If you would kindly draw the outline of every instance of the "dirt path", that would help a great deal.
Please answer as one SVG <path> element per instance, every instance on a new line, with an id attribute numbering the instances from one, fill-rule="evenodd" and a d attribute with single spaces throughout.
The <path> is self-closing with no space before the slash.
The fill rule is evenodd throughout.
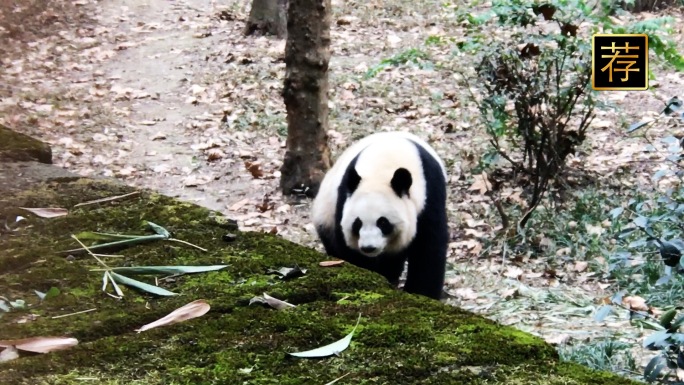
<path id="1" fill-rule="evenodd" d="M 206 57 L 217 43 L 217 36 L 198 37 L 212 32 L 209 20 L 215 10 L 212 1 L 193 0 L 170 3 L 162 0 L 139 1 L 135 0 L 113 0 L 102 2 L 100 18 L 119 47 L 128 47 L 116 56 L 116 60 L 107 61 L 99 70 L 104 72 L 104 77 L 112 80 L 111 88 L 123 96 L 113 107 L 128 109 L 128 115 L 112 121 L 116 135 L 122 137 L 118 143 L 130 143 L 126 156 L 132 161 L 130 173 L 133 183 L 198 203 L 216 210 L 225 211 L 226 205 L 220 191 L 225 189 L 225 182 L 218 186 L 210 180 L 192 181 L 193 171 L 205 168 L 194 158 L 202 155 L 191 145 L 196 143 L 201 132 L 190 130 L 189 123 L 198 115 L 209 112 L 206 105 L 198 106 L 188 102 L 189 91 L 198 90 L 206 73 L 218 70 L 206 64 Z M 183 187 L 205 182 L 212 183 L 201 190 Z M 239 192 L 243 185 L 231 185 L 232 192 Z M 128 101 L 129 94 L 134 98 Z"/>

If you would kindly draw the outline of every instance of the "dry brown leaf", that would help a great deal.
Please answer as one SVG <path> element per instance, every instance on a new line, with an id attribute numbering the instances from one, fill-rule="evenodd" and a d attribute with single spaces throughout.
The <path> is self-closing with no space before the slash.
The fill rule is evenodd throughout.
<path id="1" fill-rule="evenodd" d="M 283 310 L 289 308 L 293 308 L 297 306 L 273 297 L 268 295 L 267 293 L 263 293 L 263 297 L 268 305 L 272 307 L 277 310 Z"/>
<path id="2" fill-rule="evenodd" d="M 523 270 L 522 269 L 518 267 L 513 266 L 508 268 L 504 274 L 504 276 L 509 277 L 507 278 L 517 279 L 523 274 Z"/>
<path id="3" fill-rule="evenodd" d="M 478 295 L 470 288 L 460 288 L 453 291 L 451 292 L 457 297 L 466 300 L 473 300 L 478 298 Z"/>
<path id="4" fill-rule="evenodd" d="M 135 330 L 139 333 L 143 331 L 162 326 L 164 326 L 186 321 L 195 318 L 199 317 L 207 313 L 210 309 L 210 305 L 204 300 L 196 300 L 185 305 L 173 311 L 166 316 L 151 323 L 145 325 L 140 328 Z"/>
<path id="5" fill-rule="evenodd" d="M 211 162 L 225 158 L 226 154 L 222 151 L 218 149 L 213 149 L 207 152 L 207 160 Z"/>
<path id="6" fill-rule="evenodd" d="M 512 288 L 506 290 L 501 293 L 501 297 L 504 299 L 513 298 L 517 297 L 519 294 L 519 292 L 517 288 Z"/>
<path id="7" fill-rule="evenodd" d="M 346 262 L 343 260 L 333 260 L 329 261 L 325 261 L 319 262 L 319 266 L 324 267 L 329 267 L 340 266 L 344 264 Z"/>
<path id="8" fill-rule="evenodd" d="M 0 363 L 6 362 L 19 358 L 19 354 L 17 349 L 13 346 L 9 346 L 0 352 Z"/>
<path id="9" fill-rule="evenodd" d="M 469 228 L 471 229 L 465 229 L 464 231 L 466 236 L 467 235 L 472 236 L 476 238 L 483 238 L 485 235 L 485 233 L 481 231 L 479 231 L 475 229 Z"/>
<path id="10" fill-rule="evenodd" d="M 69 210 L 62 208 L 31 208 L 19 207 L 22 209 L 30 212 L 39 217 L 44 218 L 53 218 L 67 215 Z"/>
<path id="11" fill-rule="evenodd" d="M 586 270 L 588 266 L 588 262 L 584 261 L 577 261 L 574 266 L 574 270 L 577 272 L 582 272 Z"/>
<path id="12" fill-rule="evenodd" d="M 559 345 L 567 343 L 567 341 L 572 337 L 568 334 L 558 333 L 560 334 L 554 334 L 550 336 L 544 338 L 544 340 L 548 343 L 552 345 Z"/>
<path id="13" fill-rule="evenodd" d="M 250 199 L 249 198 L 245 198 L 235 203 L 228 208 L 231 211 L 237 211 L 248 203 L 249 203 Z"/>
<path id="14" fill-rule="evenodd" d="M 592 235 L 601 236 L 605 231 L 605 230 L 601 225 L 595 226 L 587 223 L 585 226 L 588 235 Z"/>
<path id="15" fill-rule="evenodd" d="M 644 298 L 637 296 L 628 296 L 623 298 L 623 304 L 633 310 L 644 311 L 648 311 L 649 309 Z"/>
<path id="16" fill-rule="evenodd" d="M 676 378 L 680 381 L 684 381 L 684 370 L 680 368 L 677 368 L 676 371 Z"/>
<path id="17" fill-rule="evenodd" d="M 571 248 L 569 247 L 564 247 L 566 248 L 561 248 L 556 251 L 556 256 L 560 256 L 569 255 L 571 254 Z"/>
<path id="18" fill-rule="evenodd" d="M 488 175 L 484 172 L 481 174 L 475 176 L 475 180 L 473 184 L 469 187 L 468 191 L 479 191 L 480 194 L 484 194 L 492 189 L 491 183 L 488 180 Z"/>
<path id="19" fill-rule="evenodd" d="M 257 161 L 253 162 L 245 161 L 245 166 L 247 170 L 251 173 L 253 177 L 258 179 L 263 177 L 264 176 L 264 172 L 261 168 L 261 162 Z"/>
<path id="20" fill-rule="evenodd" d="M 78 339 L 67 337 L 33 337 L 31 338 L 13 340 L 0 340 L 0 347 L 6 347 L 14 346 L 19 350 L 27 351 L 37 353 L 48 353 L 53 351 L 62 350 L 78 345 Z"/>

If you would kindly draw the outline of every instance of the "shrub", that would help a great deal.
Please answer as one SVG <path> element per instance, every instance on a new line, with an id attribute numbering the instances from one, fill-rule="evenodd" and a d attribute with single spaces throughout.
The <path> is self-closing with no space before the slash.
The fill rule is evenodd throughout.
<path id="1" fill-rule="evenodd" d="M 493 1 L 491 10 L 483 15 L 461 14 L 462 21 L 472 26 L 468 39 L 458 45 L 460 49 L 478 57 L 475 79 L 480 88 L 472 93 L 492 148 L 482 159 L 486 167 L 492 165 L 502 157 L 513 170 L 508 174 L 524 189 L 526 205 L 518 222 L 518 229 L 523 229 L 552 183 L 563 186 L 567 157 L 574 153 L 587 137 L 588 129 L 598 104 L 595 91 L 590 89 L 591 71 L 591 37 L 578 32 L 581 22 L 589 22 L 594 26 L 590 34 L 600 31 L 618 33 L 649 33 L 649 44 L 659 56 L 678 69 L 684 69 L 684 61 L 671 42 L 659 36 L 660 32 L 668 33 L 669 18 L 654 19 L 626 26 L 616 25 L 609 16 L 617 11 L 611 2 L 604 1 L 598 7 L 588 6 L 585 1 L 559 0 L 540 3 L 527 0 Z M 482 27 L 493 22 L 510 34 L 501 40 L 482 33 Z M 467 89 L 473 90 L 469 75 L 463 74 Z M 498 204 L 505 226 L 509 220 Z M 497 192 L 495 187 L 491 193 L 495 196 Z"/>
<path id="2" fill-rule="evenodd" d="M 610 304 L 602 306 L 594 317 L 600 322 L 617 307 L 627 309 L 631 322 L 636 326 L 657 331 L 647 337 L 643 343 L 644 348 L 658 352 L 645 368 L 644 377 L 649 382 L 659 380 L 664 381 L 678 369 L 684 369 L 684 318 L 679 305 L 684 298 L 684 261 L 682 257 L 684 242 L 682 235 L 684 219 L 684 170 L 680 163 L 683 158 L 681 137 L 668 135 L 655 142 L 646 132 L 642 135 L 649 142 L 648 149 L 653 152 L 661 152 L 662 161 L 652 172 L 651 179 L 656 185 L 667 178 L 670 186 L 661 190 L 657 186 L 650 192 L 641 194 L 609 212 L 616 225 L 619 249 L 609 257 L 609 276 L 622 290 L 613 297 Z M 632 124 L 627 132 L 645 131 L 656 123 L 668 123 L 675 127 L 684 125 L 683 102 L 676 97 L 669 100 L 656 119 Z M 661 313 L 656 307 L 664 308 L 668 310 Z M 639 298 L 639 304 L 635 306 L 634 298 Z M 631 296 L 629 300 L 624 297 L 628 292 Z"/>

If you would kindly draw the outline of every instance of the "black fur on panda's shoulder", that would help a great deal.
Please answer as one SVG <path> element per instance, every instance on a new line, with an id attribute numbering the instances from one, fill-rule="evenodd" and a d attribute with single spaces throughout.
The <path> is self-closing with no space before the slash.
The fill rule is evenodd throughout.
<path id="1" fill-rule="evenodd" d="M 410 245 L 400 253 L 392 255 L 382 254 L 372 259 L 350 248 L 346 245 L 340 224 L 342 219 L 343 209 L 346 201 L 356 190 L 361 180 L 355 168 L 360 152 L 349 164 L 339 185 L 335 213 L 335 224 L 334 233 L 322 238 L 327 254 L 347 261 L 360 267 L 382 274 L 394 285 L 398 284 L 405 263 L 408 259 L 407 279 L 404 288 L 407 292 L 419 294 L 439 300 L 442 294 L 446 264 L 446 256 L 448 240 L 448 232 L 445 202 L 446 198 L 446 183 L 440 163 L 426 150 L 411 140 L 418 150 L 426 183 L 426 200 L 422 211 L 418 214 L 416 235 Z M 408 190 L 402 192 L 401 185 L 410 185 L 415 178 L 404 168 L 399 174 L 395 189 L 394 177 L 391 184 L 397 195 L 408 194 Z"/>

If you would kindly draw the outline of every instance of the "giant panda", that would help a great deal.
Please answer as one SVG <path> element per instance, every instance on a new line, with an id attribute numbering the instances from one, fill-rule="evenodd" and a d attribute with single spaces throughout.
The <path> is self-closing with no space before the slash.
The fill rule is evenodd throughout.
<path id="1" fill-rule="evenodd" d="M 446 208 L 446 170 L 443 162 L 432 147 L 415 135 L 404 132 L 382 132 L 369 135 L 354 144 L 344 151 L 324 177 L 312 205 L 312 221 L 328 255 L 384 275 L 392 284 L 397 285 L 407 260 L 408 265 L 404 291 L 440 300 L 443 289 L 448 239 L 448 232 Z"/>

